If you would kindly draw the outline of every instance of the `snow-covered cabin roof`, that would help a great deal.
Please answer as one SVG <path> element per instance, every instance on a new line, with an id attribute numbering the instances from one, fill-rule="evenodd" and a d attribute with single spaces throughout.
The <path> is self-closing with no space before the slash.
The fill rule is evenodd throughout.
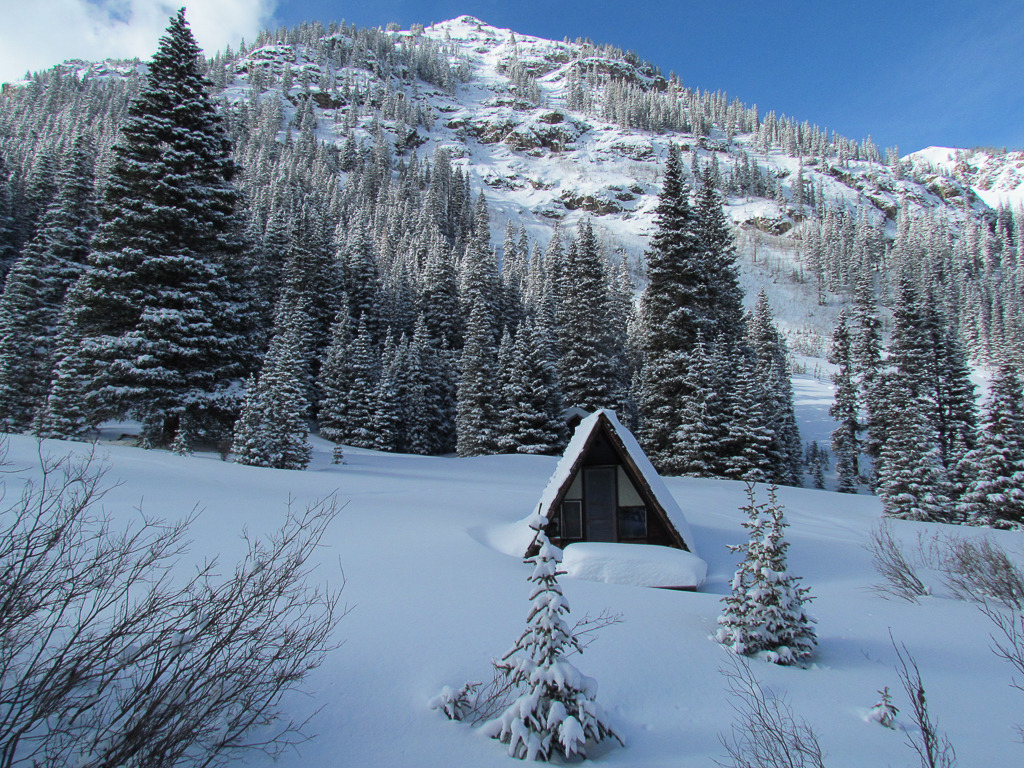
<path id="1" fill-rule="evenodd" d="M 601 409 L 587 416 L 577 427 L 568 445 L 538 503 L 535 513 L 550 519 L 552 510 L 564 499 L 566 491 L 583 466 L 587 451 L 602 430 L 610 437 L 614 449 L 619 453 L 625 467 L 642 491 L 653 503 L 652 513 L 663 518 L 669 534 L 680 548 L 696 553 L 693 537 L 681 509 L 631 432 L 622 425 L 613 410 Z"/>

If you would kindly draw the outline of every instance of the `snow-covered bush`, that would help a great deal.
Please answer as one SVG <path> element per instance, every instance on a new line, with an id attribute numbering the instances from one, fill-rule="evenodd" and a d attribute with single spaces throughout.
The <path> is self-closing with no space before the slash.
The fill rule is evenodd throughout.
<path id="1" fill-rule="evenodd" d="M 797 577 L 788 575 L 786 557 L 788 545 L 783 536 L 786 526 L 782 507 L 777 499 L 775 485 L 768 487 L 768 502 L 757 504 L 755 483 L 747 482 L 748 505 L 740 509 L 748 513 L 748 520 L 742 524 L 749 532 L 749 543 L 730 547 L 731 551 L 744 552 L 744 558 L 734 576 L 731 594 L 722 599 L 726 606 L 718 620 L 717 640 L 737 654 L 749 656 L 757 655 L 778 664 L 795 664 L 808 660 L 818 642 L 813 627 L 815 620 L 806 612 L 804 605 L 811 599 L 808 588 L 799 586 Z"/>
<path id="2" fill-rule="evenodd" d="M 468 682 L 456 690 L 447 685 L 443 687 L 440 693 L 428 702 L 429 709 L 442 711 L 450 720 L 461 721 L 475 710 L 478 690 L 481 684 L 473 682 Z"/>
<path id="3" fill-rule="evenodd" d="M 566 658 L 567 651 L 580 650 L 580 645 L 563 617 L 570 610 L 557 580 L 562 551 L 550 543 L 543 530 L 548 520 L 538 515 L 532 523 L 536 533 L 537 554 L 526 560 L 535 567 L 529 580 L 534 584 L 526 629 L 509 652 L 495 664 L 522 693 L 496 718 L 484 724 L 484 733 L 507 744 L 509 754 L 520 759 L 547 760 L 557 754 L 563 758 L 584 757 L 587 743 L 596 743 L 610 737 L 623 741 L 614 731 L 605 713 L 596 700 L 597 683 L 583 674 Z"/>

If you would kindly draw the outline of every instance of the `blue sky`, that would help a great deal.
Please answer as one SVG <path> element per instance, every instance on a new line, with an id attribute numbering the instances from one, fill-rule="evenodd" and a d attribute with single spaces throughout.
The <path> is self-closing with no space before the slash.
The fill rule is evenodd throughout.
<path id="1" fill-rule="evenodd" d="M 184 1 L 199 43 L 209 52 L 254 36 L 261 27 L 343 19 L 361 26 L 428 24 L 468 13 L 492 24 L 528 34 L 557 39 L 582 37 L 632 50 L 667 72 L 675 71 L 688 86 L 726 91 L 731 97 L 823 126 L 860 140 L 870 134 L 880 147 L 898 145 L 903 154 L 930 145 L 1024 148 L 1024 0 L 849 0 L 843 4 L 797 0 L 719 0 L 715 3 L 674 0 L 627 2 L 623 0 L 381 0 L 352 4 L 332 0 L 36 0 L 5 6 L 0 32 L 0 82 L 75 57 L 150 56 L 170 14 Z"/>

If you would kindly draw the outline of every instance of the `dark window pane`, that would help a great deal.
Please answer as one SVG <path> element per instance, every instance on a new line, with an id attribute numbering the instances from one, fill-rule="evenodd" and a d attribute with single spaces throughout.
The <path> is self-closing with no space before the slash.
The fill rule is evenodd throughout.
<path id="1" fill-rule="evenodd" d="M 567 501 L 562 502 L 562 531 L 561 536 L 565 539 L 582 539 L 582 501 Z"/>
<path id="2" fill-rule="evenodd" d="M 619 535 L 620 539 L 634 539 L 647 537 L 647 521 L 646 508 L 643 506 L 635 506 L 631 507 L 623 507 L 619 509 Z"/>

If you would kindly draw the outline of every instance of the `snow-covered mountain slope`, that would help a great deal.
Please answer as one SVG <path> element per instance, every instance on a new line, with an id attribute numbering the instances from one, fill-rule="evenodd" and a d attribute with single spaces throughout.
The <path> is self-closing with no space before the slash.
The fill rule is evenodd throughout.
<path id="1" fill-rule="evenodd" d="M 943 147 L 930 147 L 911 154 L 906 159 L 915 165 L 930 169 L 968 185 L 988 205 L 994 208 L 1003 205 L 1014 207 L 1024 204 L 1024 151 L 1001 151 L 978 149 L 959 149 Z"/>
<path id="2" fill-rule="evenodd" d="M 399 156 L 431 159 L 440 148 L 469 174 L 474 192 L 485 191 L 490 205 L 493 241 L 499 247 L 506 222 L 524 225 L 534 242 L 547 243 L 556 224 L 566 231 L 588 216 L 609 253 L 619 252 L 638 263 L 654 229 L 653 213 L 670 142 L 682 147 L 686 166 L 714 167 L 725 179 L 727 214 L 737 226 L 744 283 L 750 301 L 764 285 L 785 331 L 820 356 L 834 323 L 835 306 L 822 306 L 803 279 L 802 234 L 813 204 L 867 219 L 893 236 L 899 209 L 931 212 L 955 223 L 989 210 L 968 185 L 936 169 L 907 174 L 884 163 L 870 141 L 857 144 L 805 123 L 795 126 L 788 141 L 783 119 L 728 103 L 723 95 L 692 92 L 629 54 L 584 42 L 550 41 L 497 28 L 468 15 L 428 27 L 387 33 L 410 49 L 427 41 L 442 47 L 459 80 L 446 89 L 378 66 L 330 67 L 322 46 L 350 44 L 342 33 L 329 34 L 314 45 L 274 43 L 251 50 L 237 60 L 224 96 L 237 104 L 251 98 L 254 81 L 263 100 L 281 96 L 285 121 L 293 121 L 309 99 L 313 101 L 319 139 L 341 148 L 349 131 L 367 148 L 382 133 Z M 362 92 L 375 105 L 397 99 L 426 115 L 425 123 L 413 126 L 408 118 L 380 119 L 368 109 L 354 110 Z M 641 129 L 661 109 L 667 126 L 674 108 L 691 123 L 706 120 L 705 130 Z M 265 87 L 264 82 L 277 82 L 287 69 L 292 85 Z M 731 120 L 734 128 L 715 127 Z"/>
<path id="3" fill-rule="evenodd" d="M 297 141 L 313 116 L 315 138 L 341 150 L 350 135 L 368 154 L 383 141 L 399 162 L 432 162 L 440 150 L 468 174 L 472 195 L 484 190 L 490 203 L 493 244 L 500 249 L 506 222 L 524 226 L 533 242 L 543 247 L 558 224 L 565 232 L 588 216 L 608 253 L 639 263 L 654 228 L 653 214 L 669 143 L 682 147 L 686 168 L 710 169 L 720 176 L 729 218 L 736 224 L 744 286 L 751 301 L 763 285 L 791 342 L 820 357 L 834 324 L 837 300 L 824 300 L 809 279 L 805 234 L 825 211 L 845 211 L 853 222 L 866 219 L 893 238 L 901 209 L 955 224 L 991 213 L 995 190 L 1015 189 L 1013 153 L 999 159 L 975 152 L 958 165 L 929 150 L 901 161 L 884 157 L 871 142 L 846 139 L 821 128 L 729 101 L 724 94 L 695 91 L 627 52 L 586 41 L 551 41 L 497 28 L 469 15 L 429 26 L 368 32 L 341 25 L 265 33 L 253 47 L 212 57 L 209 71 L 219 94 L 247 117 L 240 121 L 263 138 L 263 119 L 273 117 L 268 136 Z M 74 62 L 58 67 L 62 78 L 96 82 L 136 73 L 138 62 Z"/>
<path id="4" fill-rule="evenodd" d="M 336 586 L 346 579 L 343 598 L 351 610 L 336 630 L 341 644 L 308 681 L 307 693 L 286 700 L 285 713 L 299 719 L 318 710 L 308 729 L 318 736 L 274 762 L 250 755 L 242 765 L 290 767 L 341 765 L 410 768 L 511 766 L 503 746 L 426 707 L 442 687 L 491 677 L 491 659 L 506 652 L 522 631 L 527 616 L 530 568 L 512 555 L 518 522 L 534 508 L 555 465 L 553 457 L 497 456 L 470 459 L 426 458 L 348 450 L 346 465 L 330 465 L 331 446 L 317 440 L 313 464 L 307 472 L 280 471 L 223 463 L 214 455 L 187 457 L 118 446 L 101 447 L 114 487 L 102 502 L 116 523 L 137 520 L 139 504 L 148 515 L 180 520 L 198 505 L 201 510 L 191 528 L 192 550 L 179 567 L 219 554 L 226 573 L 244 550 L 241 531 L 263 536 L 279 527 L 290 497 L 297 506 L 332 493 L 347 504 L 318 548 L 316 577 Z M 1021 749 L 1015 727 L 1022 722 L 1022 693 L 1010 687 L 1010 667 L 991 652 L 988 625 L 975 606 L 949 598 L 941 588 L 917 605 L 883 598 L 870 590 L 877 581 L 865 543 L 881 512 L 875 498 L 784 488 L 779 495 L 787 509 L 790 568 L 812 591 L 820 649 L 810 669 L 784 668 L 754 661 L 753 670 L 771 696 L 784 697 L 818 732 L 830 768 L 917 764 L 904 742 L 910 706 L 894 671 L 896 658 L 889 635 L 904 645 L 919 663 L 931 713 L 955 745 L 961 765 L 992 766 L 1018 763 Z M 724 756 L 718 735 L 727 732 L 735 714 L 721 672 L 730 655 L 711 638 L 737 559 L 725 546 L 745 541 L 742 483 L 669 477 L 666 482 L 693 529 L 697 550 L 710 567 L 703 591 L 686 593 L 562 578 L 573 620 L 605 611 L 622 614 L 622 622 L 601 631 L 574 664 L 599 683 L 598 700 L 610 712 L 627 745 L 592 750 L 597 765 L 638 767 L 708 765 Z M 829 388 L 807 377 L 796 378 L 797 406 L 804 434 L 819 440 L 826 434 Z M 895 732 L 866 719 L 885 685 L 901 710 Z M 11 436 L 8 470 L 38 463 L 38 444 L 30 437 Z M 895 534 L 910 545 L 941 530 L 933 525 L 896 521 Z M 1014 552 L 1020 534 L 956 528 L 956 535 L 991 535 Z M 43 453 L 85 455 L 89 445 L 44 441 Z M 28 475 L 5 473 L 9 500 Z"/>

